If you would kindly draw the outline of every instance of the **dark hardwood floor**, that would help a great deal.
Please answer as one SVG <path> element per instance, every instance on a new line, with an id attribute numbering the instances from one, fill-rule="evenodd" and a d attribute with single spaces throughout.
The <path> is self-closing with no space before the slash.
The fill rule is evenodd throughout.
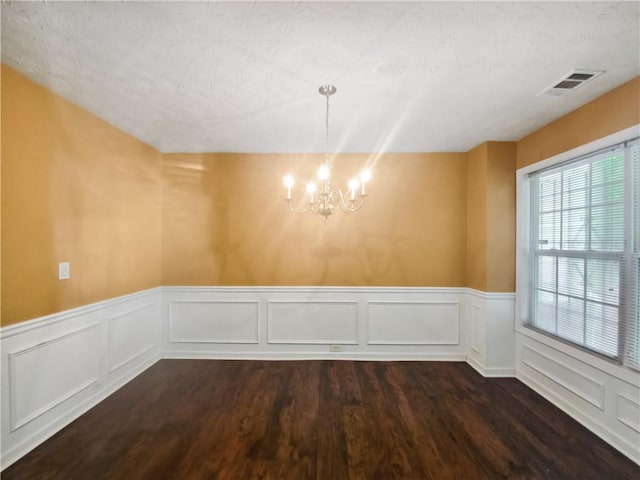
<path id="1" fill-rule="evenodd" d="M 162 360 L 2 473 L 2 479 L 297 479 L 497 479 L 501 478 L 608 479 L 640 479 L 639 467 L 515 379 L 485 379 L 465 363 L 415 362 Z"/>

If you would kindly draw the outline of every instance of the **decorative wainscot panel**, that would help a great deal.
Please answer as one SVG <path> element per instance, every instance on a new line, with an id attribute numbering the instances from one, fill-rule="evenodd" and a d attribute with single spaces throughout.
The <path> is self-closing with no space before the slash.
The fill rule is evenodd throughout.
<path id="1" fill-rule="evenodd" d="M 460 345 L 460 302 L 456 301 L 444 302 L 403 302 L 399 301 L 391 302 L 368 302 L 368 328 L 369 336 L 368 345 Z"/>
<path id="2" fill-rule="evenodd" d="M 2 468 L 5 468 L 157 361 L 160 357 L 160 289 L 154 289 L 93 304 L 3 328 L 0 335 L 2 358 L 1 408 L 2 430 Z"/>
<path id="3" fill-rule="evenodd" d="M 169 341 L 173 343 L 231 343 L 250 344 L 259 342 L 259 302 L 254 300 L 246 301 L 235 301 L 201 300 L 197 301 L 173 300 L 169 303 Z"/>
<path id="4" fill-rule="evenodd" d="M 349 344 L 356 345 L 358 341 L 358 302 L 314 301 L 268 301 L 268 344 Z"/>
<path id="5" fill-rule="evenodd" d="M 271 287 L 164 287 L 165 324 L 163 336 L 165 356 L 175 358 L 299 358 L 411 359 L 466 360 L 465 301 L 466 289 L 442 288 Z"/>
<path id="6" fill-rule="evenodd" d="M 469 289 L 467 298 L 469 321 L 470 346 L 467 361 L 471 365 L 483 375 L 489 377 L 515 376 L 515 293 L 488 293 Z"/>
<path id="7" fill-rule="evenodd" d="M 517 378 L 542 395 L 640 465 L 640 375 L 635 371 L 590 354 L 577 348 L 531 330 L 522 327 L 517 336 Z"/>

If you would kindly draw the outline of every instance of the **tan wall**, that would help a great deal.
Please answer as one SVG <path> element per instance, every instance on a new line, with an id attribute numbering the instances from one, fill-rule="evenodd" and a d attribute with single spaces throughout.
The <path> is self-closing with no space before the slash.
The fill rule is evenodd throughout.
<path id="1" fill-rule="evenodd" d="M 516 214 L 516 183 L 515 179 L 516 163 L 516 142 L 487 142 L 487 157 L 488 161 L 487 176 L 487 269 L 486 292 L 515 292 L 515 236 Z"/>
<path id="2" fill-rule="evenodd" d="M 640 76 L 630 81 L 534 132 L 524 137 L 517 142 L 517 169 L 572 149 L 629 127 L 640 124 Z"/>
<path id="3" fill-rule="evenodd" d="M 288 214 L 283 197 L 282 176 L 289 171 L 307 178 L 323 159 L 322 155 L 198 154 L 161 154 L 3 65 L 2 70 L 2 237 L 2 326 L 157 285 L 275 285 L 466 286 L 485 291 L 514 291 L 515 169 L 543 159 L 640 122 L 640 77 L 622 86 L 520 140 L 517 145 L 507 142 L 487 142 L 466 153 L 343 155 L 336 160 L 334 175 L 345 180 L 366 163 L 374 168 L 367 205 L 355 215 L 338 214 L 326 224 L 317 216 Z M 57 262 L 71 261 L 72 279 L 57 281 Z"/>
<path id="4" fill-rule="evenodd" d="M 466 286 L 477 290 L 486 291 L 487 281 L 487 195 L 486 191 L 487 185 L 487 144 L 483 143 L 467 153 L 467 227 L 466 250 L 467 254 L 466 277 Z"/>
<path id="5" fill-rule="evenodd" d="M 320 216 L 289 214 L 284 198 L 285 192 L 281 179 L 289 171 L 307 178 L 312 175 L 312 168 L 323 161 L 322 155 L 209 154 L 205 155 L 179 154 L 164 156 L 163 284 L 168 285 L 279 285 L 442 286 L 465 286 L 466 255 L 466 154 L 388 154 L 374 160 L 367 155 L 343 155 L 335 161 L 334 176 L 346 180 L 365 164 L 372 164 L 373 178 L 367 203 L 358 213 L 350 215 L 338 213 L 326 225 Z"/>
<path id="6" fill-rule="evenodd" d="M 466 286 L 480 291 L 497 292 L 513 292 L 515 288 L 515 178 L 516 144 L 512 142 L 485 142 L 467 153 L 467 248 Z"/>
<path id="7" fill-rule="evenodd" d="M 160 261 L 161 183 L 159 154 L 151 148 L 3 65 L 1 73 L 2 157 L 2 326 L 77 306 L 159 285 L 161 276 Z M 71 262 L 71 280 L 57 280 L 57 264 L 61 261 Z"/>

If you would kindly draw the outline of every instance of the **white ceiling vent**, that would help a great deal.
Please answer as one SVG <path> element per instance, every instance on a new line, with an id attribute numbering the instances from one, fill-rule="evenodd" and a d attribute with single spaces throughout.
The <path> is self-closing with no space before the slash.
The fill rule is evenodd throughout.
<path id="1" fill-rule="evenodd" d="M 574 69 L 537 94 L 537 96 L 563 96 L 577 89 L 577 88 L 604 73 L 604 71 L 594 71 Z"/>

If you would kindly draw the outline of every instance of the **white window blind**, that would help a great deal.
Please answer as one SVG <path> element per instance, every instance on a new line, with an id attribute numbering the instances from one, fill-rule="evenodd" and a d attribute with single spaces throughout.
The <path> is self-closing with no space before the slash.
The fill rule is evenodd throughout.
<path id="1" fill-rule="evenodd" d="M 640 143 L 635 139 L 529 175 L 531 186 L 531 212 L 532 308 L 529 325 L 542 331 L 595 352 L 632 365 L 640 364 L 639 313 L 638 309 L 640 264 L 639 252 L 640 240 Z"/>
<path id="2" fill-rule="evenodd" d="M 629 159 L 627 178 L 631 190 L 630 201 L 630 215 L 633 220 L 629 226 L 630 252 L 627 256 L 625 269 L 629 272 L 623 278 L 623 289 L 627 303 L 625 310 L 625 317 L 629 318 L 626 323 L 622 345 L 623 362 L 640 368 L 640 140 L 626 144 L 626 155 Z"/>

